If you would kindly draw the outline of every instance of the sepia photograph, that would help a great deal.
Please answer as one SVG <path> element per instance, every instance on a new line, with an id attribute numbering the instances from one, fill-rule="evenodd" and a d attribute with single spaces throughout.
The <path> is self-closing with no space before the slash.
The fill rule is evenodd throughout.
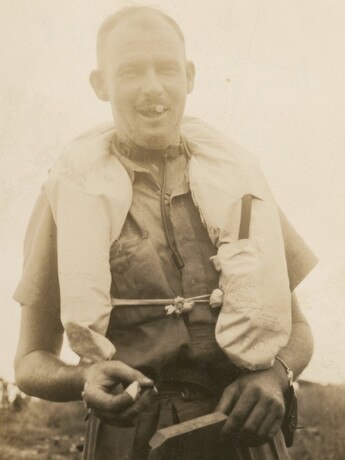
<path id="1" fill-rule="evenodd" d="M 175 0 L 1 0 L 0 54 L 0 352 L 0 460 L 345 460 L 345 340 L 343 330 L 345 315 L 345 3 L 340 0 Z"/>

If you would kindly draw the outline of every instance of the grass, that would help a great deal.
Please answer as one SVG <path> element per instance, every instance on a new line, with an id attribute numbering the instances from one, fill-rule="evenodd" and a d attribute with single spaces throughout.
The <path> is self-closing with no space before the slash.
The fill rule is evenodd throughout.
<path id="1" fill-rule="evenodd" d="M 323 386 L 301 382 L 298 396 L 299 410 L 300 416 L 299 423 L 305 427 L 297 433 L 295 442 L 293 446 L 290 450 L 293 460 L 345 460 L 345 385 L 333 385 Z"/>
<path id="2" fill-rule="evenodd" d="M 18 411 L 11 409 L 0 409 L 0 460 L 76 460 L 82 458 L 76 446 L 82 442 L 85 425 L 84 419 L 85 409 L 81 403 L 69 403 L 61 404 L 42 401 L 30 401 L 25 409 Z M 299 405 L 299 423 L 305 427 L 297 432 L 294 445 L 289 450 L 292 460 L 345 460 L 345 425 L 343 421 L 345 417 L 345 385 L 334 385 L 324 386 L 301 382 L 298 395 Z"/>
<path id="3" fill-rule="evenodd" d="M 85 409 L 81 403 L 52 403 L 40 400 L 31 402 L 21 411 L 15 411 L 8 409 L 0 410 L 0 460 L 17 460 L 21 459 L 34 460 L 58 460 L 66 459 L 75 460 L 81 457 L 77 449 L 77 445 L 81 440 L 84 430 L 84 421 Z"/>

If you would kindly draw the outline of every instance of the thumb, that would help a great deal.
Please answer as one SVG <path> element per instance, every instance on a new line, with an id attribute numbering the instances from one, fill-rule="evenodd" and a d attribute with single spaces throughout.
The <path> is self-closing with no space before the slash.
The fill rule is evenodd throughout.
<path id="1" fill-rule="evenodd" d="M 154 382 L 139 371 L 135 369 L 120 361 L 109 361 L 107 367 L 107 372 L 108 376 L 115 380 L 130 383 L 136 381 L 143 387 L 152 387 L 154 384 Z"/>

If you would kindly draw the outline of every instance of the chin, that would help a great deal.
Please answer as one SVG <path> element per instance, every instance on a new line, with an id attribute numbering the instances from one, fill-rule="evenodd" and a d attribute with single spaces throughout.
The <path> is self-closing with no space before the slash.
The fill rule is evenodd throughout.
<path id="1" fill-rule="evenodd" d="M 179 141 L 179 134 L 174 134 L 171 133 L 167 134 L 161 134 L 143 135 L 139 137 L 135 142 L 142 147 L 148 149 L 158 150 L 162 150 L 174 144 L 178 145 Z"/>

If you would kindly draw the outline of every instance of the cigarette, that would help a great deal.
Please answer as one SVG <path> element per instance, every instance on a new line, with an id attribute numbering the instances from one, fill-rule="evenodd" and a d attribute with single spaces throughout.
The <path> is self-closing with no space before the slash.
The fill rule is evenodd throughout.
<path id="1" fill-rule="evenodd" d="M 141 388 L 139 382 L 135 381 L 131 383 L 125 390 L 133 400 L 134 401 L 136 401 L 138 398 L 140 394 Z"/>

